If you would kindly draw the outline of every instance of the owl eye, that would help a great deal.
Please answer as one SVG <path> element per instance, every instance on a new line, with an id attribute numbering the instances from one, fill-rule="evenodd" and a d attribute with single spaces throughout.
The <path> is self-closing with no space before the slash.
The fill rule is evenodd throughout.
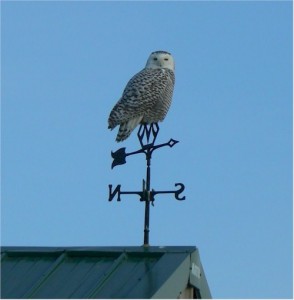
<path id="1" fill-rule="evenodd" d="M 168 58 L 164 58 L 165 61 L 168 61 Z"/>
<path id="2" fill-rule="evenodd" d="M 155 61 L 157 61 L 157 58 L 155 57 L 152 59 Z"/>

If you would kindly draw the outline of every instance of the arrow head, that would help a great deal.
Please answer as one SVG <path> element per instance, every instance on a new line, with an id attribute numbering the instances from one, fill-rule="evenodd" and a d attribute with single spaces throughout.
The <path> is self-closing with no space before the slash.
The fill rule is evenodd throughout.
<path id="1" fill-rule="evenodd" d="M 175 139 L 170 139 L 170 141 L 168 143 L 169 146 L 172 147 L 180 141 L 173 140 Z"/>

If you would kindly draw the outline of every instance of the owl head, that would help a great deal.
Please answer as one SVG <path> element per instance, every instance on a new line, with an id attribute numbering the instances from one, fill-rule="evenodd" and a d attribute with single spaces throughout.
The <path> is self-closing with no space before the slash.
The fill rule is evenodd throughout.
<path id="1" fill-rule="evenodd" d="M 151 68 L 155 69 L 160 68 L 165 68 L 169 69 L 173 71 L 175 70 L 175 65 L 174 60 L 172 56 L 169 52 L 163 51 L 154 51 L 156 52 L 152 52 L 149 57 L 146 64 L 146 68 Z"/>

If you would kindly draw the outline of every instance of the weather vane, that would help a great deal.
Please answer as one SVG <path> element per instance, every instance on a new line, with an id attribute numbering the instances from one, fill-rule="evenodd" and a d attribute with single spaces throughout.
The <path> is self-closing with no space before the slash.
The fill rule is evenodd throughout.
<path id="1" fill-rule="evenodd" d="M 139 195 L 141 201 L 145 201 L 144 240 L 144 246 L 149 246 L 149 229 L 150 203 L 154 205 L 155 196 L 159 194 L 174 194 L 175 200 L 185 200 L 185 197 L 181 195 L 185 188 L 184 184 L 180 183 L 176 183 L 177 190 L 161 191 L 156 191 L 151 188 L 151 160 L 153 152 L 158 149 L 166 146 L 173 147 L 178 141 L 171 139 L 165 143 L 157 145 L 155 144 L 159 129 L 158 122 L 163 121 L 169 109 L 171 103 L 175 79 L 174 71 L 175 69 L 174 59 L 170 53 L 165 51 L 156 51 L 151 53 L 147 61 L 145 68 L 131 78 L 123 92 L 122 96 L 111 111 L 108 121 L 108 128 L 113 129 L 119 124 L 119 130 L 116 139 L 117 143 L 127 139 L 135 128 L 140 124 L 137 136 L 139 140 L 141 148 L 139 150 L 127 153 L 125 147 L 121 148 L 116 151 L 111 153 L 113 160 L 112 165 L 112 169 L 116 166 L 125 164 L 127 155 L 128 156 L 144 153 L 146 158 L 146 179 L 143 179 L 142 191 L 121 191 L 121 185 L 117 185 L 114 189 L 110 183 L 109 188 L 109 202 L 117 196 L 117 201 L 121 201 L 121 195 Z"/>
<path id="2" fill-rule="evenodd" d="M 121 195 L 133 195 L 131 194 L 139 195 L 141 201 L 145 202 L 144 234 L 144 245 L 147 246 L 149 245 L 149 234 L 150 204 L 154 205 L 155 196 L 159 194 L 174 194 L 175 200 L 185 200 L 185 196 L 181 196 L 181 194 L 185 188 L 184 184 L 180 183 L 176 183 L 175 186 L 179 189 L 172 191 L 156 191 L 153 189 L 151 189 L 151 160 L 153 152 L 158 149 L 166 146 L 173 147 L 178 141 L 171 139 L 167 142 L 162 144 L 154 145 L 159 131 L 159 127 L 157 123 L 153 123 L 149 125 L 145 124 L 141 124 L 138 131 L 137 135 L 141 146 L 141 149 L 130 153 L 126 153 L 126 148 L 121 148 L 116 151 L 111 153 L 112 159 L 113 157 L 112 168 L 118 165 L 126 164 L 126 157 L 129 156 L 144 153 L 146 157 L 146 180 L 143 179 L 143 184 L 142 191 L 121 191 L 121 185 L 117 185 L 113 190 L 113 185 L 109 184 L 109 196 L 108 200 L 111 201 L 117 196 L 117 201 L 121 201 Z"/>

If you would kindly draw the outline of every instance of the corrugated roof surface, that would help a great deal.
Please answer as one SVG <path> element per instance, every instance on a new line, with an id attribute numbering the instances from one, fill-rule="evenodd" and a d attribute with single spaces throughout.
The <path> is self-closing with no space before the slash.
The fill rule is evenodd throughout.
<path id="1" fill-rule="evenodd" d="M 1 252 L 1 298 L 8 298 L 143 298 L 177 298 L 182 291 L 190 284 L 196 288 L 197 292 L 201 298 L 211 298 L 209 290 L 196 247 L 71 247 L 63 248 L 41 247 L 2 247 Z"/>

